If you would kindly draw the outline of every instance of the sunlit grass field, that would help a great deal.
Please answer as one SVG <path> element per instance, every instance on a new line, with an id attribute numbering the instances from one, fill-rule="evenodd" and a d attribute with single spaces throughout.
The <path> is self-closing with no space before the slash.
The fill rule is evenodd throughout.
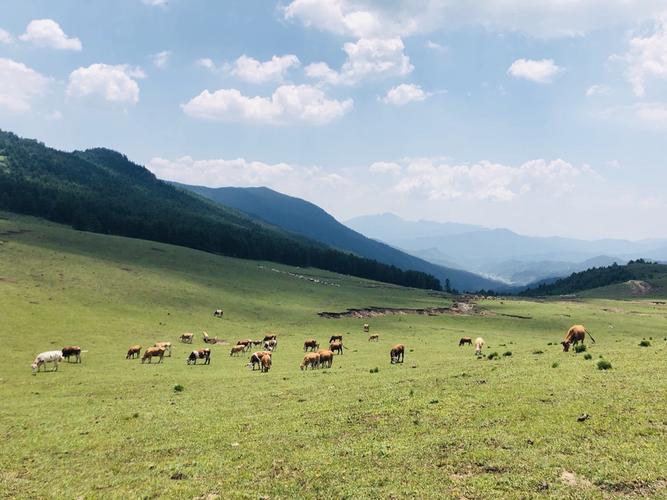
<path id="1" fill-rule="evenodd" d="M 357 319 L 321 319 L 316 312 L 373 306 L 400 307 L 449 306 L 452 299 L 440 294 L 395 287 L 310 269 L 295 269 L 268 263 L 237 260 L 156 243 L 80 232 L 29 218 L 0 213 L 0 337 L 4 354 L 0 369 L 0 497 L 35 498 L 349 498 L 522 498 L 544 495 L 568 498 L 599 498 L 619 495 L 667 496 L 667 305 L 651 300 L 530 301 L 506 299 L 478 301 L 475 314 L 430 316 L 407 315 Z M 213 345 L 211 366 L 187 366 L 185 360 L 190 349 L 203 346 L 201 331 L 232 342 L 278 332 L 279 344 L 270 373 L 253 372 L 245 366 L 249 356 L 229 357 L 229 346 Z M 305 338 L 316 337 L 323 346 L 334 333 L 344 334 L 345 354 L 335 358 L 332 370 L 299 371 Z M 79 344 L 85 351 L 82 364 L 61 363 L 59 371 L 31 375 L 30 364 L 38 352 Z M 174 343 L 174 354 L 159 365 L 124 359 L 129 344 L 149 345 L 162 339 Z M 584 323 L 598 341 L 582 353 L 563 353 L 559 341 L 573 323 Z M 457 347 L 461 335 L 486 339 L 485 356 L 497 351 L 499 359 L 475 358 L 472 347 Z M 408 347 L 403 365 L 391 365 L 388 349 L 399 341 Z M 369 344 L 361 326 L 367 321 L 381 342 Z M 177 343 L 179 334 L 190 331 L 197 335 L 193 346 Z M 609 370 L 596 369 L 600 356 L 613 365 Z M 223 320 L 211 316 L 216 307 L 225 308 Z"/>

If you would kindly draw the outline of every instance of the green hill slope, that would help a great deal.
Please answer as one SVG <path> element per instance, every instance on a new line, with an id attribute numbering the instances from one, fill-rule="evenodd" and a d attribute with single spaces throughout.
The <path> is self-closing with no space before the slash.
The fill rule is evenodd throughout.
<path id="1" fill-rule="evenodd" d="M 96 149 L 80 152 L 68 153 L 51 149 L 36 141 L 18 138 L 15 134 L 0 131 L 0 209 L 36 216 L 71 225 L 77 229 L 159 241 L 241 258 L 266 260 L 307 267 L 315 267 L 414 287 L 440 289 L 440 284 L 436 278 L 417 271 L 406 271 L 338 251 L 252 219 L 245 215 L 176 188 L 155 178 L 148 170 L 131 162 L 124 155 L 105 149 Z"/>
<path id="2" fill-rule="evenodd" d="M 366 237 L 342 224 L 321 208 L 307 201 L 280 193 L 264 187 L 254 188 L 238 188 L 234 187 L 212 188 L 177 184 L 177 185 L 224 205 L 238 210 L 289 231 L 357 255 L 375 260 L 407 270 L 412 269 L 431 274 L 444 283 L 448 280 L 452 288 L 464 291 L 474 291 L 483 289 L 500 290 L 507 288 L 504 284 L 466 271 L 440 266 L 408 254 L 390 246 Z"/>
<path id="3" fill-rule="evenodd" d="M 575 273 L 567 277 L 548 284 L 542 284 L 534 288 L 529 288 L 520 295 L 531 296 L 565 295 L 573 294 L 590 297 L 613 298 L 648 297 L 658 297 L 667 296 L 667 265 L 646 261 L 640 259 L 635 261 L 631 261 L 626 265 L 613 265 L 605 267 L 598 267 Z"/>

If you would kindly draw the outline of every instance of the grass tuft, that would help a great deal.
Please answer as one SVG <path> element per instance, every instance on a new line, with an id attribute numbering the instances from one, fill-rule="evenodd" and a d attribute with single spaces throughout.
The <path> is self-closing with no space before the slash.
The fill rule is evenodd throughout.
<path id="1" fill-rule="evenodd" d="M 558 368 L 559 366 L 559 362 L 553 362 L 551 366 L 551 368 Z"/>
<path id="2" fill-rule="evenodd" d="M 180 392 L 184 391 L 184 386 L 180 384 L 176 384 L 173 389 L 174 389 L 175 392 Z"/>
<path id="3" fill-rule="evenodd" d="M 644 347 L 650 347 L 651 344 L 649 340 L 641 340 L 639 344 L 639 346 Z"/>
<path id="4" fill-rule="evenodd" d="M 584 356 L 584 359 L 587 360 L 591 360 L 592 358 L 592 354 L 588 353 L 587 352 Z"/>
<path id="5" fill-rule="evenodd" d="M 586 347 L 584 344 L 579 344 L 573 347 L 576 354 L 577 353 L 585 352 L 587 348 Z"/>
<path id="6" fill-rule="evenodd" d="M 489 360 L 491 360 L 499 358 L 499 356 L 498 352 L 493 352 L 489 354 L 488 353 L 487 358 Z"/>
<path id="7" fill-rule="evenodd" d="M 596 365 L 598 369 L 601 370 L 607 370 L 612 368 L 612 364 L 607 360 L 603 359 L 599 359 Z"/>
<path id="8" fill-rule="evenodd" d="M 503 353 L 503 356 L 508 357 L 512 356 L 512 351 L 507 351 Z"/>
<path id="9" fill-rule="evenodd" d="M 536 350 L 531 353 L 535 355 L 540 355 L 544 353 L 544 351 L 540 350 Z"/>
<path id="10" fill-rule="evenodd" d="M 377 373 L 379 373 L 379 368 L 377 367 L 373 368 L 372 368 L 368 371 L 372 374 Z"/>

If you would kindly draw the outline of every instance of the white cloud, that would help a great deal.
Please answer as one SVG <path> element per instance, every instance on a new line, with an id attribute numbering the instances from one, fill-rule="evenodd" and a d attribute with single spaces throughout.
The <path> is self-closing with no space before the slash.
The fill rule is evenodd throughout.
<path id="1" fill-rule="evenodd" d="M 655 103 L 641 103 L 634 106 L 634 113 L 637 118 L 650 125 L 655 125 L 663 127 L 667 125 L 667 103 Z"/>
<path id="2" fill-rule="evenodd" d="M 507 72 L 513 77 L 527 79 L 537 83 L 550 83 L 557 74 L 563 71 L 563 68 L 556 65 L 552 59 L 533 60 L 519 59 L 512 63 Z"/>
<path id="3" fill-rule="evenodd" d="M 608 85 L 596 84 L 589 87 L 586 91 L 585 96 L 590 97 L 598 95 L 611 95 L 611 89 Z"/>
<path id="4" fill-rule="evenodd" d="M 28 25 L 24 34 L 19 37 L 22 41 L 29 42 L 40 47 L 46 47 L 61 50 L 67 50 L 82 51 L 82 46 L 81 41 L 77 38 L 68 38 L 57 22 L 51 19 L 41 19 L 37 20 L 32 20 Z"/>
<path id="5" fill-rule="evenodd" d="M 384 97 L 379 100 L 387 104 L 391 104 L 397 106 L 403 106 L 411 102 L 418 102 L 427 99 L 431 94 L 423 91 L 419 85 L 413 84 L 401 84 L 390 89 Z"/>
<path id="6" fill-rule="evenodd" d="M 168 0 L 142 0 L 144 4 L 152 6 L 162 7 L 166 7 L 168 4 Z"/>
<path id="7" fill-rule="evenodd" d="M 352 109 L 353 103 L 351 99 L 341 101 L 328 98 L 322 90 L 308 85 L 283 85 L 278 87 L 270 97 L 250 97 L 243 95 L 238 89 L 221 89 L 212 93 L 206 90 L 182 106 L 185 113 L 193 117 L 205 119 L 227 121 L 242 121 L 278 124 L 282 123 L 299 122 L 318 124 L 324 124 L 341 117 Z"/>
<path id="8" fill-rule="evenodd" d="M 449 163 L 442 163 L 430 158 L 408 160 L 401 170 L 402 174 L 392 189 L 397 193 L 432 200 L 453 200 L 457 199 L 505 202 L 530 193 L 545 192 L 550 196 L 563 194 L 573 189 L 578 177 L 585 175 L 598 176 L 588 165 L 577 167 L 562 160 L 547 161 L 540 159 L 527 162 L 519 166 L 511 166 L 484 161 L 473 164 L 453 165 Z M 391 173 L 396 173 L 391 169 L 387 169 Z"/>
<path id="9" fill-rule="evenodd" d="M 270 81 L 282 81 L 285 75 L 289 69 L 300 66 L 300 62 L 297 56 L 291 54 L 282 56 L 278 56 L 274 55 L 270 60 L 263 62 L 257 60 L 244 54 L 235 61 L 231 69 L 231 73 L 235 76 L 245 81 L 253 83 L 264 83 Z"/>
<path id="10" fill-rule="evenodd" d="M 212 71 L 216 69 L 216 66 L 213 60 L 209 58 L 201 58 L 194 62 L 196 66 L 204 68 Z"/>
<path id="11" fill-rule="evenodd" d="M 59 110 L 55 110 L 47 115 L 47 119 L 51 120 L 52 121 L 57 121 L 61 120 L 63 116 L 61 112 Z"/>
<path id="12" fill-rule="evenodd" d="M 436 51 L 444 52 L 448 50 L 447 47 L 435 42 L 429 40 L 425 43 L 425 47 Z"/>
<path id="13" fill-rule="evenodd" d="M 401 173 L 402 169 L 401 165 L 397 163 L 393 162 L 385 162 L 382 161 L 373 163 L 369 167 L 369 171 L 372 173 L 388 174 L 397 175 Z"/>
<path id="14" fill-rule="evenodd" d="M 14 42 L 12 35 L 4 29 L 0 28 L 0 44 L 10 44 Z"/>
<path id="15" fill-rule="evenodd" d="M 0 58 L 0 107 L 12 112 L 19 113 L 25 112 L 31 109 L 32 100 L 45 94 L 49 88 L 50 79 L 44 76 L 22 63 L 6 58 Z"/>
<path id="16" fill-rule="evenodd" d="M 414 69 L 409 58 L 404 52 L 404 45 L 401 39 L 397 37 L 388 39 L 368 38 L 363 38 L 354 43 L 344 43 L 343 50 L 348 55 L 339 72 L 334 70 L 325 63 L 321 62 L 311 64 L 305 68 L 306 76 L 333 85 L 341 84 L 352 85 L 364 79 L 407 75 Z"/>
<path id="17" fill-rule="evenodd" d="M 110 65 L 97 63 L 86 67 L 81 67 L 71 72 L 69 76 L 69 83 L 67 87 L 67 95 L 77 97 L 93 96 L 97 95 L 102 97 L 107 101 L 114 103 L 136 104 L 139 99 L 140 90 L 136 79 L 144 78 L 145 74 L 140 68 L 127 65 Z"/>
<path id="18" fill-rule="evenodd" d="M 259 161 L 252 161 L 241 158 L 233 159 L 210 159 L 196 160 L 189 156 L 171 160 L 158 157 L 151 159 L 147 167 L 160 178 L 184 183 L 218 187 L 223 186 L 234 186 L 245 187 L 266 186 L 287 194 L 308 198 L 314 196 L 330 194 L 342 190 L 346 192 L 352 187 L 346 179 L 337 173 L 328 171 L 318 166 L 302 166 L 283 163 L 267 163 Z"/>
<path id="19" fill-rule="evenodd" d="M 385 0 L 294 0 L 283 9 L 285 19 L 300 22 L 305 26 L 337 34 L 358 37 L 386 37 L 425 34 L 445 28 L 456 29 L 468 26 L 478 26 L 498 32 L 518 32 L 539 38 L 579 36 L 594 30 L 639 23 L 654 17 L 665 9 L 664 0 L 478 0 L 396 0 L 389 2 Z"/>
<path id="20" fill-rule="evenodd" d="M 625 74 L 632 86 L 634 94 L 640 97 L 645 96 L 645 82 L 649 78 L 667 79 L 667 14 L 664 14 L 656 21 L 653 34 L 645 37 L 634 37 L 629 41 L 630 49 L 625 55 L 617 56 L 611 58 L 625 61 L 627 65 Z"/>
<path id="21" fill-rule="evenodd" d="M 152 55 L 151 60 L 155 67 L 162 69 L 166 67 L 172 54 L 171 51 L 162 51 Z"/>

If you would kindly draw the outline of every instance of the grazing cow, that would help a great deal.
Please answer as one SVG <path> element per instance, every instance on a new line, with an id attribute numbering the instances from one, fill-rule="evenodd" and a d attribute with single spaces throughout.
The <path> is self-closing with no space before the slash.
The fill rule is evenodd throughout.
<path id="1" fill-rule="evenodd" d="M 329 342 L 331 343 L 335 341 L 340 341 L 342 344 L 343 338 L 343 336 L 341 335 L 332 335 L 330 338 Z"/>
<path id="2" fill-rule="evenodd" d="M 343 345 L 341 341 L 335 341 L 330 343 L 329 349 L 334 352 L 336 352 L 341 355 L 343 355 Z"/>
<path id="3" fill-rule="evenodd" d="M 213 314 L 214 317 L 217 317 L 222 318 L 224 313 L 222 309 L 216 309 Z"/>
<path id="4" fill-rule="evenodd" d="M 275 334 L 268 334 L 264 336 L 263 341 L 264 342 L 272 340 L 277 340 L 277 335 Z"/>
<path id="5" fill-rule="evenodd" d="M 370 335 L 368 341 L 371 342 L 378 342 L 379 340 L 379 335 L 377 334 L 372 334 L 374 335 Z"/>
<path id="6" fill-rule="evenodd" d="M 126 355 L 126 359 L 135 358 L 135 357 L 139 357 L 142 349 L 141 345 L 133 345 L 129 347 Z"/>
<path id="7" fill-rule="evenodd" d="M 182 333 L 179 338 L 182 343 L 187 343 L 192 344 L 194 338 L 194 334 L 192 333 Z"/>
<path id="8" fill-rule="evenodd" d="M 480 337 L 477 337 L 475 341 L 475 355 L 480 357 L 482 353 L 482 349 L 485 344 L 485 340 Z"/>
<path id="9" fill-rule="evenodd" d="M 261 360 L 264 355 L 272 356 L 272 353 L 268 351 L 259 351 L 252 354 L 249 361 L 248 366 L 252 366 L 252 370 L 254 371 L 255 369 L 255 365 L 257 365 L 257 367 L 261 368 Z"/>
<path id="10" fill-rule="evenodd" d="M 153 347 L 162 348 L 164 349 L 166 355 L 167 352 L 169 357 L 171 357 L 172 353 L 172 346 L 171 342 L 166 342 L 162 341 L 164 342 L 156 342 Z"/>
<path id="11" fill-rule="evenodd" d="M 243 352 L 245 352 L 246 347 L 243 345 L 236 345 L 232 347 L 230 351 L 230 356 L 234 356 L 234 355 L 238 356 L 239 355 Z"/>
<path id="12" fill-rule="evenodd" d="M 272 359 L 270 354 L 265 354 L 260 358 L 261 364 L 261 372 L 268 372 L 271 367 L 272 363 Z"/>
<path id="13" fill-rule="evenodd" d="M 44 366 L 44 371 L 46 371 L 46 363 L 53 363 L 54 366 L 53 371 L 58 371 L 58 363 L 63 360 L 62 351 L 49 351 L 38 354 L 31 366 L 33 374 L 36 374 L 41 366 Z"/>
<path id="14" fill-rule="evenodd" d="M 299 365 L 301 370 L 307 369 L 309 365 L 311 369 L 315 369 L 319 366 L 320 354 L 311 352 L 306 354 L 303 359 L 302 363 Z"/>
<path id="15" fill-rule="evenodd" d="M 238 340 L 236 345 L 243 345 L 245 350 L 245 351 L 249 351 L 252 346 L 252 340 L 250 339 L 246 339 L 242 340 Z"/>
<path id="16" fill-rule="evenodd" d="M 577 345 L 580 341 L 583 345 L 587 333 L 590 338 L 594 344 L 596 342 L 591 335 L 586 329 L 583 325 L 573 325 L 568 331 L 564 339 L 561 343 L 563 346 L 563 351 L 568 353 L 570 345 Z"/>
<path id="17" fill-rule="evenodd" d="M 403 344 L 396 344 L 391 348 L 390 353 L 391 364 L 401 363 L 404 361 L 404 357 L 405 347 Z"/>
<path id="18" fill-rule="evenodd" d="M 197 359 L 204 359 L 204 364 L 209 366 L 210 362 L 210 354 L 211 352 L 209 348 L 204 348 L 200 349 L 194 350 L 188 355 L 187 362 L 188 365 L 192 364 L 196 364 Z"/>
<path id="19" fill-rule="evenodd" d="M 461 346 L 468 345 L 472 345 L 472 339 L 469 337 L 462 337 L 459 341 L 459 347 Z"/>
<path id="20" fill-rule="evenodd" d="M 331 350 L 321 350 L 316 353 L 319 354 L 319 363 L 321 367 L 331 368 L 332 366 L 334 354 Z"/>
<path id="21" fill-rule="evenodd" d="M 148 358 L 149 364 L 152 363 L 152 357 L 159 357 L 158 363 L 161 363 L 165 354 L 166 349 L 163 347 L 158 347 L 154 346 L 146 349 L 141 359 L 142 365 Z"/>
<path id="22" fill-rule="evenodd" d="M 309 339 L 304 342 L 304 352 L 307 352 L 308 350 L 315 351 L 320 348 L 319 344 L 316 339 Z"/>
<path id="23" fill-rule="evenodd" d="M 262 344 L 263 341 L 261 340 L 253 340 L 252 342 L 253 346 L 257 346 Z"/>
<path id="24" fill-rule="evenodd" d="M 370 331 L 370 327 L 369 324 L 364 324 L 363 327 L 363 331 L 367 333 Z"/>
<path id="25" fill-rule="evenodd" d="M 69 358 L 73 356 L 76 363 L 81 363 L 81 347 L 77 346 L 67 346 L 62 348 L 62 352 L 63 358 L 69 362 L 70 360 Z"/>
<path id="26" fill-rule="evenodd" d="M 218 342 L 218 338 L 216 337 L 213 338 L 209 337 L 208 333 L 204 331 L 203 334 L 203 339 L 204 343 L 211 344 L 217 344 Z"/>
<path id="27" fill-rule="evenodd" d="M 271 339 L 264 342 L 264 349 L 268 351 L 275 351 L 277 348 L 277 341 L 274 337 L 274 339 Z"/>

